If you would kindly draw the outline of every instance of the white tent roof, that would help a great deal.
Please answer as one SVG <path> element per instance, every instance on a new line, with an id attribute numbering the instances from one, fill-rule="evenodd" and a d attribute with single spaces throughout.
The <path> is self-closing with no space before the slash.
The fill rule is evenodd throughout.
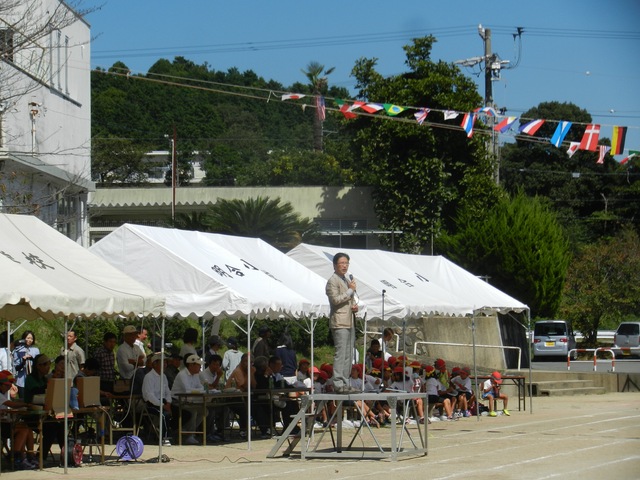
<path id="1" fill-rule="evenodd" d="M 432 282 L 459 297 L 462 303 L 473 305 L 475 311 L 483 310 L 496 311 L 503 313 L 510 311 L 520 312 L 529 309 L 526 305 L 515 299 L 442 256 L 415 255 L 390 252 L 382 252 L 387 256 L 411 269 L 419 280 L 423 282 Z"/>
<path id="2" fill-rule="evenodd" d="M 160 315 L 164 313 L 164 299 L 35 217 L 23 215 L 0 214 L 0 314 L 0 318 L 7 320 L 82 316 L 87 317 L 125 315 Z"/>
<path id="3" fill-rule="evenodd" d="M 361 303 L 365 305 L 367 320 L 382 319 L 397 319 L 435 315 L 465 315 L 473 310 L 472 305 L 462 302 L 460 298 L 433 282 L 420 282 L 413 270 L 397 262 L 380 250 L 364 250 L 324 247 L 301 244 L 286 254 L 326 279 L 333 273 L 332 257 L 339 252 L 346 252 L 350 257 L 350 266 L 349 271 L 354 277 L 358 285 L 358 295 Z"/>
<path id="4" fill-rule="evenodd" d="M 169 316 L 177 315 L 183 317 L 194 315 L 199 317 L 252 315 L 258 317 L 276 317 L 282 314 L 296 316 L 315 313 L 317 300 L 308 299 L 301 294 L 304 289 L 292 290 L 286 283 L 310 281 L 311 275 L 299 269 L 295 272 L 293 264 L 286 266 L 281 252 L 260 245 L 260 253 L 251 250 L 259 247 L 259 241 L 249 245 L 249 240 L 232 237 L 224 242 L 216 235 L 198 232 L 125 224 L 91 247 L 92 251 L 144 284 L 166 296 L 166 309 Z M 261 261 L 258 255 L 265 255 Z"/>

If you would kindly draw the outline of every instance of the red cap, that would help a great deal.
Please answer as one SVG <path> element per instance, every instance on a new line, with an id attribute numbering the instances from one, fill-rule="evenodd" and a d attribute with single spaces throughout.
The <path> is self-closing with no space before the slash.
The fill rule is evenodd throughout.
<path id="1" fill-rule="evenodd" d="M 404 370 L 402 366 L 397 366 L 399 367 L 395 367 L 393 371 L 395 373 L 404 373 Z"/>
<path id="2" fill-rule="evenodd" d="M 325 363 L 323 364 L 322 364 L 320 368 L 321 370 L 326 372 L 329 376 L 330 378 L 333 374 L 333 367 L 331 364 Z"/>
<path id="3" fill-rule="evenodd" d="M 15 383 L 15 378 L 11 372 L 7 370 L 3 370 L 1 371 L 0 372 L 0 383 L 11 383 L 11 384 Z"/>
<path id="4" fill-rule="evenodd" d="M 432 373 L 436 370 L 435 369 L 434 367 L 430 365 L 426 365 L 424 368 L 425 373 L 430 374 L 428 373 Z"/>
<path id="5" fill-rule="evenodd" d="M 496 382 L 496 383 L 500 385 L 502 382 L 502 377 L 499 371 L 494 371 L 491 376 Z"/>
<path id="6" fill-rule="evenodd" d="M 300 366 L 302 364 L 304 363 L 309 364 L 310 364 L 310 361 L 308 359 L 304 358 L 303 358 L 298 362 Z"/>
<path id="7" fill-rule="evenodd" d="M 319 367 L 313 366 L 312 371 L 313 374 L 317 373 L 319 374 L 321 372 L 320 369 L 317 368 Z"/>
<path id="8" fill-rule="evenodd" d="M 457 366 L 453 368 L 451 372 L 453 376 L 454 376 L 460 372 L 461 370 L 461 368 Z"/>
<path id="9" fill-rule="evenodd" d="M 443 368 L 446 366 L 446 362 L 442 359 L 437 359 L 435 362 L 435 367 L 439 369 Z"/>
<path id="10" fill-rule="evenodd" d="M 372 363 L 372 367 L 377 369 L 380 370 L 382 369 L 384 361 L 382 358 L 375 358 Z"/>
<path id="11" fill-rule="evenodd" d="M 412 368 L 421 368 L 421 366 L 420 362 L 416 361 L 413 361 L 408 365 Z"/>
<path id="12" fill-rule="evenodd" d="M 461 372 L 466 374 L 469 375 L 471 374 L 470 368 L 466 366 L 461 369 Z"/>
<path id="13" fill-rule="evenodd" d="M 397 364 L 397 359 L 394 357 L 392 356 L 388 358 L 388 364 L 391 365 L 395 366 L 396 362 Z"/>
<path id="14" fill-rule="evenodd" d="M 326 381 L 327 380 L 329 379 L 329 375 L 324 371 L 320 371 L 319 373 L 319 377 Z"/>

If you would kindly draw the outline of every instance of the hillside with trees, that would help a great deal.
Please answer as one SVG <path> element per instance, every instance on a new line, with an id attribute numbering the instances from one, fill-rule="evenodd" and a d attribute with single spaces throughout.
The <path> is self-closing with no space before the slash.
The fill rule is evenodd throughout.
<path id="1" fill-rule="evenodd" d="M 328 108 L 336 109 L 338 99 L 420 106 L 443 110 L 471 111 L 483 105 L 474 82 L 454 65 L 431 59 L 434 36 L 416 39 L 404 48 L 406 71 L 387 78 L 376 71 L 376 59 L 361 58 L 354 66 L 356 93 L 331 86 L 331 68 L 314 62 L 301 67 L 301 82 L 286 86 L 250 71 L 217 71 L 207 64 L 198 65 L 182 57 L 158 60 L 145 76 L 130 76 L 124 63 L 116 63 L 107 71 L 93 71 L 93 179 L 102 183 L 144 184 L 145 163 L 134 160 L 142 151 L 167 150 L 175 126 L 178 158 L 182 168 L 196 153 L 203 161 L 206 185 L 371 185 L 381 228 L 403 231 L 397 250 L 414 253 L 445 254 L 477 275 L 491 276 L 490 282 L 532 307 L 533 318 L 575 312 L 584 324 L 610 328 L 617 316 L 577 309 L 575 293 L 583 276 L 592 274 L 594 283 L 600 282 L 596 268 L 572 263 L 610 253 L 612 245 L 629 243 L 630 230 L 637 232 L 640 207 L 640 162 L 636 156 L 623 166 L 606 154 L 602 164 L 596 163 L 597 152 L 579 151 L 572 156 L 548 142 L 556 126 L 550 121 L 532 136 L 517 135 L 514 143 L 503 144 L 499 161 L 491 156 L 482 134 L 469 139 L 456 119 L 446 125 L 418 124 L 409 110 L 396 116 L 362 114 L 348 121 L 340 112 L 327 110 L 326 120 L 319 125 L 313 95 L 325 94 Z M 582 124 L 591 122 L 590 112 L 570 103 L 544 102 L 524 113 L 521 118 L 564 120 Z M 625 315 L 640 311 L 638 300 L 621 293 L 612 311 Z M 584 128 L 573 128 L 564 142 L 580 140 Z M 306 99 L 281 101 L 283 92 L 306 94 Z M 499 165 L 499 186 L 493 177 Z M 480 119 L 475 128 L 487 130 Z M 609 268 L 616 269 L 623 264 L 612 262 Z M 596 313 L 599 321 L 588 322 Z M 202 220 L 189 218 L 187 224 Z"/>

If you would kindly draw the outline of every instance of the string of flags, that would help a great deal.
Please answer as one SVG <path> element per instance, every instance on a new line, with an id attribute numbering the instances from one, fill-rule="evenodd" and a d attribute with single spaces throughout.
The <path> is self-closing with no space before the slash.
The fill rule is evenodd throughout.
<path id="1" fill-rule="evenodd" d="M 357 117 L 355 111 L 360 110 L 369 114 L 374 114 L 383 111 L 389 116 L 394 117 L 406 111 L 414 111 L 413 116 L 418 125 L 423 125 L 430 113 L 434 111 L 442 113 L 444 121 L 454 120 L 463 115 L 461 126 L 469 139 L 473 136 L 475 124 L 478 116 L 482 115 L 496 118 L 496 123 L 492 130 L 501 133 L 507 133 L 516 123 L 519 117 L 499 115 L 492 107 L 480 107 L 471 112 L 462 112 L 451 110 L 440 110 L 421 107 L 410 107 L 387 103 L 356 101 L 350 102 L 337 98 L 332 100 L 346 119 L 353 119 Z M 581 142 L 569 142 L 567 153 L 570 158 L 578 150 L 598 152 L 598 158 L 597 163 L 603 163 L 606 154 L 615 155 L 622 155 L 625 149 L 625 144 L 628 127 L 624 126 L 612 126 L 611 147 L 598 144 L 601 128 L 600 124 L 587 124 Z M 550 120 L 559 123 L 549 142 L 556 147 L 560 148 L 573 125 L 571 121 L 562 121 Z M 533 119 L 519 126 L 518 133 L 533 136 L 548 121 L 543 119 Z M 323 96 L 319 95 L 314 97 L 318 116 L 321 121 L 325 120 L 326 113 L 325 100 Z M 302 99 L 307 95 L 292 93 L 286 93 L 281 96 L 281 101 Z M 640 155 L 640 151 L 629 150 L 629 155 L 621 160 L 620 164 L 625 164 L 632 158 Z"/>

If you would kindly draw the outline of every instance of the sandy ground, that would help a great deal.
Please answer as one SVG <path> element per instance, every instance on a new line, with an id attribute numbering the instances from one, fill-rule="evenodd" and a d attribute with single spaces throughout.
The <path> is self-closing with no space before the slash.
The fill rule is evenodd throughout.
<path id="1" fill-rule="evenodd" d="M 300 459 L 300 448 L 295 449 L 290 457 L 266 458 L 276 440 L 253 440 L 249 451 L 246 442 L 239 441 L 219 446 L 173 446 L 163 449 L 170 462 L 157 464 L 158 447 L 146 445 L 141 458 L 136 462 L 118 462 L 112 445 L 106 447 L 108 459 L 105 465 L 84 463 L 80 468 L 69 468 L 67 478 L 153 480 L 157 479 L 188 480 L 199 479 L 234 480 L 295 478 L 309 480 L 345 479 L 374 477 L 395 479 L 522 479 L 577 478 L 584 480 L 608 478 L 640 478 L 640 392 L 583 396 L 534 398 L 533 412 L 511 410 L 511 416 L 468 418 L 453 422 L 438 422 L 429 426 L 428 441 L 428 455 L 401 459 L 397 461 L 357 459 Z M 1 472 L 6 479 L 42 479 L 65 478 L 64 468 L 50 467 L 42 471 L 20 472 Z M 375 432 L 379 442 L 388 445 L 390 428 L 381 428 Z M 356 440 L 365 445 L 375 445 L 369 433 L 365 431 Z M 409 429 L 415 437 L 416 426 Z"/>

